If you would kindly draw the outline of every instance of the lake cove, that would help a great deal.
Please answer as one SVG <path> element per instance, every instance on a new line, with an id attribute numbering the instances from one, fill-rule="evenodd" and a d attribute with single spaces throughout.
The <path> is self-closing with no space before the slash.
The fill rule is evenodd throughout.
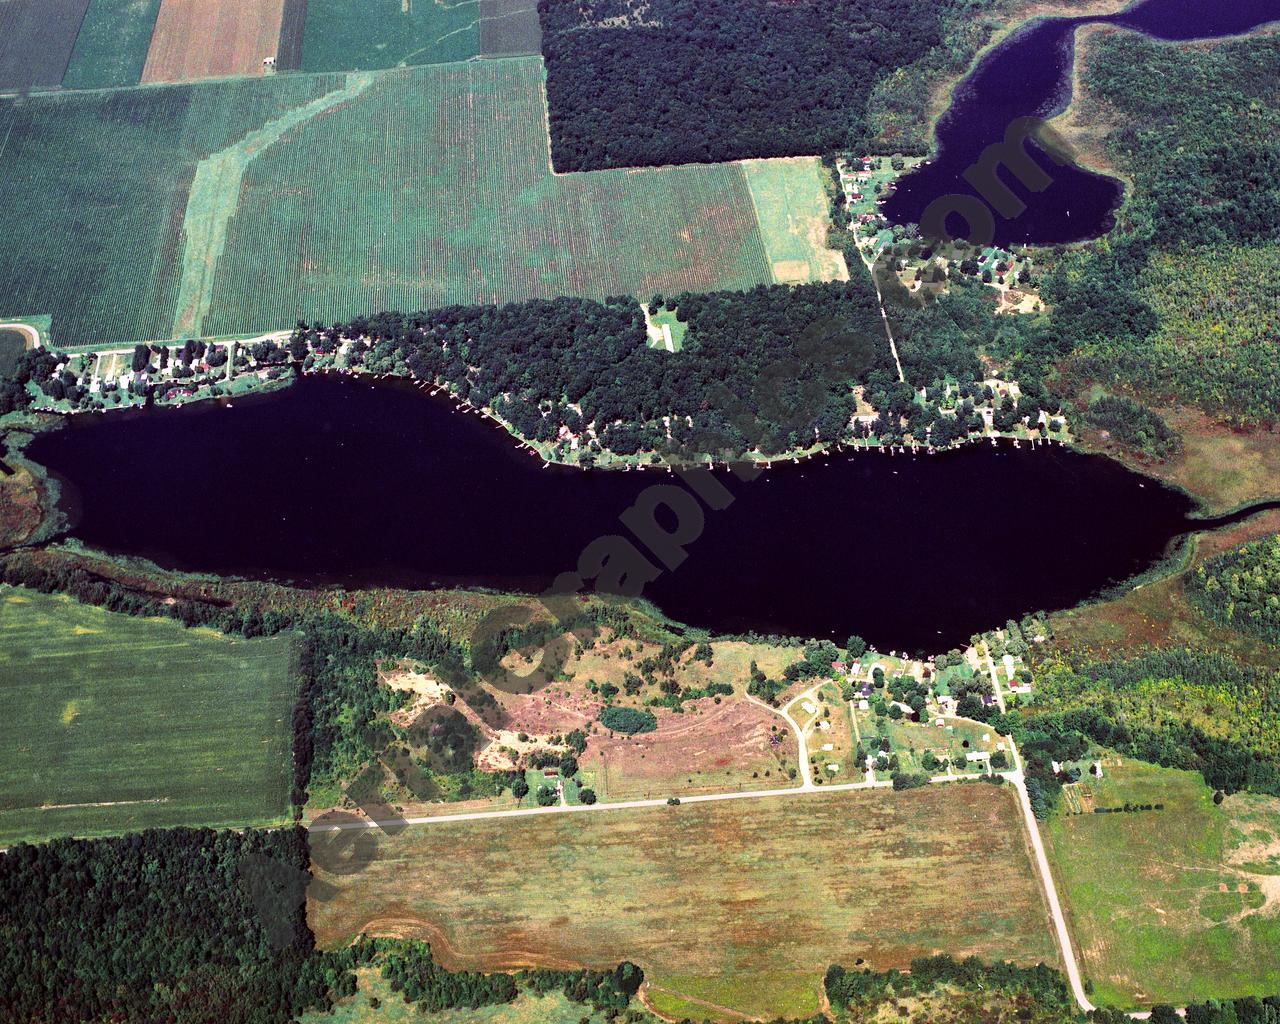
<path id="1" fill-rule="evenodd" d="M 1280 0 L 1233 0 L 1211 4 L 1200 0 L 1146 0 L 1112 16 L 1035 19 L 992 49 L 956 89 L 950 106 L 936 127 L 937 151 L 932 161 L 898 180 L 896 191 L 880 208 L 893 224 L 920 223 L 927 207 L 939 197 L 955 195 L 978 198 L 978 191 L 962 176 L 977 163 L 985 147 L 1002 140 L 1010 125 L 1024 116 L 1047 118 L 1065 109 L 1070 99 L 1075 29 L 1084 24 L 1109 24 L 1131 29 L 1165 41 L 1213 38 L 1243 33 L 1280 17 Z M 1120 182 L 1071 165 L 1057 166 L 1037 144 L 1028 142 L 1032 155 L 1052 181 L 1042 192 L 1032 192 L 1003 170 L 1000 177 L 1027 208 L 1010 216 L 992 206 L 990 195 L 981 202 L 994 213 L 994 242 L 1005 246 L 1024 243 L 1051 244 L 1096 237 L 1110 230 L 1122 190 Z M 946 221 L 953 235 L 969 234 L 963 218 L 954 215 Z"/>
<path id="2" fill-rule="evenodd" d="M 285 391 L 224 406 L 212 402 L 72 418 L 63 429 L 39 435 L 25 453 L 60 476 L 77 519 L 70 534 L 105 551 L 147 557 L 168 568 L 317 584 L 430 586 L 473 585 L 538 593 L 562 572 L 574 571 L 587 545 L 606 534 L 635 538 L 618 518 L 655 484 L 690 490 L 663 470 L 625 472 L 548 467 L 518 448 L 504 431 L 414 389 L 333 376 L 304 378 Z M 1027 611 L 1067 607 L 1152 565 L 1172 538 L 1192 527 L 1190 499 L 1107 460 L 1061 448 L 982 444 L 936 455 L 845 453 L 774 468 L 747 482 L 726 469 L 713 475 L 731 498 L 718 510 L 694 501 L 704 523 L 685 546 L 688 558 L 644 587 L 643 595 L 677 620 L 723 632 L 759 631 L 842 638 L 856 631 L 881 648 L 936 653 Z M 668 532 L 700 518 L 659 509 L 655 519 Z"/>

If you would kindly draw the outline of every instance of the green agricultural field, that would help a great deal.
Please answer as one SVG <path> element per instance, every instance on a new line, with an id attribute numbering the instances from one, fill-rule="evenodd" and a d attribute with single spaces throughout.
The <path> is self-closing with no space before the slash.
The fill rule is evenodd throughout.
<path id="1" fill-rule="evenodd" d="M 26 345 L 26 337 L 20 332 L 15 330 L 0 328 L 0 375 L 11 373 Z"/>
<path id="2" fill-rule="evenodd" d="M 540 58 L 518 58 L 349 75 L 280 75 L 263 79 L 31 98 L 24 103 L 0 103 L 0 134 L 9 134 L 5 176 L 0 181 L 0 230 L 28 241 L 0 256 L 0 308 L 53 311 L 56 339 L 67 347 L 208 335 L 241 335 L 286 327 L 299 318 L 333 320 L 378 310 L 570 295 L 652 294 L 755 286 L 772 280 L 742 165 L 730 164 L 562 175 L 550 171 Z"/>
<path id="3" fill-rule="evenodd" d="M 0 685 L 5 711 L 0 729 L 0 846 L 62 834 L 101 835 L 142 828 L 187 825 L 225 826 L 274 823 L 287 817 L 290 788 L 290 721 L 294 684 L 289 670 L 290 640 L 234 640 L 207 630 L 187 630 L 175 622 L 118 615 L 56 596 L 0 586 Z"/>
<path id="4" fill-rule="evenodd" d="M 1199 775 L 1132 761 L 1113 766 L 1110 759 L 1101 781 L 1086 777 L 1045 828 L 1047 846 L 1096 1002 L 1119 1006 L 1274 993 L 1280 986 L 1280 799 L 1238 794 L 1217 805 Z M 1093 806 L 1120 807 L 1126 804 L 1163 803 L 1164 810 L 1095 814 Z M 1068 814 L 1069 806 L 1081 806 L 1085 813 Z"/>
<path id="5" fill-rule="evenodd" d="M 305 71 L 336 71 L 381 69 L 469 60 L 480 52 L 480 0 L 307 0 L 301 69 Z"/>
<path id="6" fill-rule="evenodd" d="M 206 333 L 267 329 L 304 317 L 336 319 L 367 310 L 421 308 L 457 302 L 498 302 L 537 296 L 635 294 L 746 287 L 771 280 L 740 165 L 714 165 L 556 176 L 550 172 L 540 59 L 518 58 L 381 73 L 353 100 L 297 128 L 251 163 L 213 284 L 212 315 L 202 323 Z M 275 297 L 275 308 L 267 308 L 263 296 Z"/>
<path id="7" fill-rule="evenodd" d="M 848 270 L 842 254 L 827 247 L 826 234 L 830 225 L 828 203 L 824 183 L 827 173 L 817 157 L 792 158 L 744 161 L 743 165 L 774 279 L 778 283 L 803 283 L 813 281 L 848 280 Z"/>
<path id="8" fill-rule="evenodd" d="M 24 102 L 0 101 L 0 137 L 6 137 L 5 172 L 0 178 L 0 228 L 7 237 L 24 239 L 24 245 L 8 247 L 0 259 L 0 309 L 52 312 L 54 336 L 64 346 L 171 337 L 183 254 L 182 230 L 188 190 L 200 161 L 296 106 L 301 106 L 342 86 L 343 77 L 283 75 L 274 78 L 31 97 Z"/>
<path id="9" fill-rule="evenodd" d="M 715 1003 L 754 1017 L 805 1016 L 818 1012 L 821 977 L 828 964 L 864 958 L 871 967 L 906 966 L 912 957 L 940 950 L 1027 962 L 1057 962 L 1054 944 L 1012 791 L 975 783 L 928 787 L 908 793 L 851 791 L 459 822 L 410 827 L 394 837 L 381 836 L 368 868 L 349 876 L 323 876 L 339 890 L 329 898 L 312 900 L 307 915 L 321 945 L 339 947 L 361 932 L 425 938 L 448 967 L 486 970 L 535 965 L 606 967 L 626 958 L 641 964 L 650 983 L 686 999 Z"/>
<path id="10" fill-rule="evenodd" d="M 136 85 L 140 79 L 160 5 L 160 0 L 91 0 L 75 44 L 62 84 L 65 89 L 93 89 Z"/>

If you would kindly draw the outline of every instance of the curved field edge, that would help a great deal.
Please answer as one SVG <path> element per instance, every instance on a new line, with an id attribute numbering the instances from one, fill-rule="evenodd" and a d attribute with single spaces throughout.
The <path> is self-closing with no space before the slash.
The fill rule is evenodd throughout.
<path id="1" fill-rule="evenodd" d="M 426 938 L 449 968 L 493 969 L 528 966 L 602 966 L 625 956 L 640 964 L 654 985 L 720 1004 L 754 1016 L 813 1011 L 825 966 L 862 955 L 873 967 L 906 966 L 912 957 L 941 950 L 1028 963 L 1058 961 L 1039 884 L 1030 863 L 1014 796 L 1003 789 L 974 783 L 902 793 L 823 793 L 579 814 L 411 826 L 395 837 L 380 837 L 369 867 L 355 876 L 317 876 L 338 888 L 330 898 L 313 897 L 307 912 L 322 945 L 339 945 L 360 932 Z M 780 974 L 812 979 L 803 1007 L 795 985 L 774 989 L 769 980 Z"/>

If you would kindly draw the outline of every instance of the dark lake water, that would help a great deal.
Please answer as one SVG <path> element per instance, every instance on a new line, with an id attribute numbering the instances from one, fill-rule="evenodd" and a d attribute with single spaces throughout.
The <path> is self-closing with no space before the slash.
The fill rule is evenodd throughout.
<path id="1" fill-rule="evenodd" d="M 956 90 L 952 104 L 937 125 L 938 151 L 933 162 L 903 177 L 895 194 L 880 208 L 893 223 L 920 223 L 927 206 L 938 197 L 950 195 L 977 196 L 976 190 L 962 177 L 988 145 L 1002 139 L 1008 126 L 1022 116 L 1050 117 L 1064 109 L 1069 101 L 1075 28 L 1086 23 L 1105 23 L 1131 28 L 1163 40 L 1183 40 L 1218 37 L 1244 32 L 1280 17 L 1280 0 L 1147 0 L 1109 17 L 1040 19 L 1032 22 L 991 51 Z M 1033 142 L 1028 143 L 1037 163 L 1049 174 L 1052 182 L 1043 192 L 1032 192 L 1005 174 L 1004 181 L 1027 206 L 1024 212 L 1007 218 L 994 210 L 994 241 L 1006 245 L 1022 243 L 1052 244 L 1095 237 L 1112 228 L 1112 213 L 1121 198 L 1121 184 L 1114 179 L 1089 172 L 1073 165 L 1058 166 Z M 946 223 L 952 235 L 967 235 L 964 219 L 952 216 Z"/>
<path id="2" fill-rule="evenodd" d="M 631 535 L 618 518 L 648 486 L 680 483 L 664 472 L 590 471 L 551 467 L 517 449 L 505 432 L 415 390 L 336 377 L 311 377 L 283 392 L 221 408 L 211 403 L 77 418 L 68 428 L 39 436 L 26 453 L 62 477 L 80 517 L 72 535 L 108 551 L 146 556 L 167 567 L 302 582 L 425 587 L 459 583 L 536 592 L 576 565 L 585 546 L 603 534 Z M 1188 525 L 1189 499 L 1106 460 L 1058 448 L 983 444 L 944 454 L 916 457 L 865 452 L 782 465 L 748 482 L 725 470 L 715 474 L 734 498 L 723 510 L 707 509 L 701 535 L 687 545 L 688 560 L 650 583 L 642 593 L 675 619 L 725 632 L 759 631 L 839 638 L 855 631 L 885 649 L 938 652 L 1023 612 L 1068 606 L 1149 566 Z"/>

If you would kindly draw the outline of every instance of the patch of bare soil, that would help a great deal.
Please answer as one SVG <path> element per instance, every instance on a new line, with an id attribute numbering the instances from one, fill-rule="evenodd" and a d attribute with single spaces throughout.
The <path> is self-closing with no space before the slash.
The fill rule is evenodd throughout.
<path id="1" fill-rule="evenodd" d="M 658 726 L 656 731 L 629 736 L 599 732 L 590 735 L 583 765 L 604 777 L 599 786 L 613 799 L 658 795 L 673 790 L 685 793 L 784 786 L 791 784 L 783 765 L 796 766 L 798 753 L 793 733 L 781 717 L 743 698 L 725 698 L 719 706 L 710 698 L 687 703 L 683 715 L 657 708 Z"/>

